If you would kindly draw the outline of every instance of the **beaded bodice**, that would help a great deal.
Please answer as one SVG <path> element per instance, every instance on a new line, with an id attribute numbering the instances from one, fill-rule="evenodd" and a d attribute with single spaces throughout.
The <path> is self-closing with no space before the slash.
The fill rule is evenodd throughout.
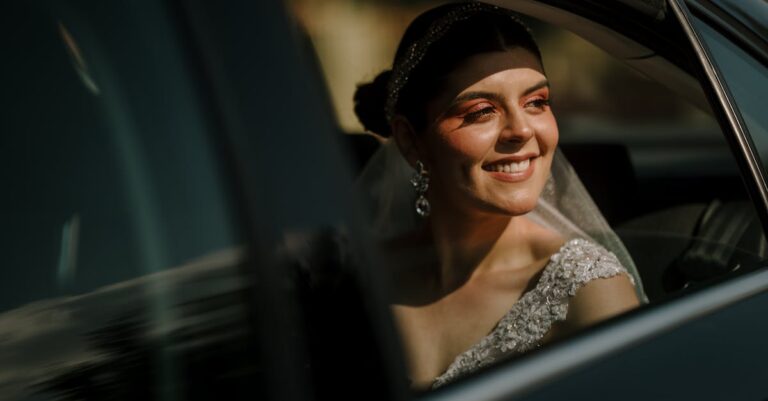
<path id="1" fill-rule="evenodd" d="M 487 336 L 464 352 L 457 356 L 445 372 L 433 381 L 432 388 L 436 388 L 505 357 L 525 352 L 537 347 L 554 322 L 565 320 L 569 301 L 581 286 L 594 279 L 611 277 L 626 271 L 614 254 L 594 243 L 583 239 L 572 239 L 564 244 L 551 258 L 544 268 L 536 286 L 524 294 L 500 320 Z M 628 275 L 631 281 L 633 276 Z"/>

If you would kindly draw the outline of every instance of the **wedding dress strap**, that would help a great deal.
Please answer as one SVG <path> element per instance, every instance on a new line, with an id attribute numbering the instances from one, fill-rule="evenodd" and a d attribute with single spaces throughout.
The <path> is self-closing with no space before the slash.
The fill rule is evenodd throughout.
<path id="1" fill-rule="evenodd" d="M 601 246 L 590 241 L 576 238 L 567 242 L 552 256 L 542 272 L 540 279 L 534 288 L 524 294 L 501 319 L 489 334 L 455 359 L 444 373 L 434 380 L 432 387 L 436 388 L 489 364 L 503 357 L 524 352 L 539 346 L 541 340 L 555 322 L 565 320 L 569 301 L 584 284 L 599 278 L 608 278 L 623 273 L 632 279 L 615 255 Z"/>

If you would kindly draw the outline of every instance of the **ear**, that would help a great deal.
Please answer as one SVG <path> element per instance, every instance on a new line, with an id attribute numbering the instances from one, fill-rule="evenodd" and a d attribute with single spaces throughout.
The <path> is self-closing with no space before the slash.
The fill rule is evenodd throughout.
<path id="1" fill-rule="evenodd" d="M 401 153 L 412 168 L 416 168 L 416 163 L 418 159 L 425 163 L 424 156 L 420 150 L 423 148 L 421 141 L 413 127 L 407 119 L 399 114 L 393 117 L 391 124 L 391 131 Z"/>

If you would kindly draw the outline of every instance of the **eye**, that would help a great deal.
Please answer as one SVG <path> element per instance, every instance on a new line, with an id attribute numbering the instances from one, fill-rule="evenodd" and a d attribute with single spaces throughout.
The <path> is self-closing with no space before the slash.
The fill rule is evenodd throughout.
<path id="1" fill-rule="evenodd" d="M 496 108 L 492 104 L 488 103 L 480 103 L 470 108 L 467 113 L 463 117 L 463 121 L 462 125 L 466 125 L 478 122 L 484 122 L 490 120 L 496 112 Z"/>
<path id="2" fill-rule="evenodd" d="M 531 108 L 544 111 L 550 104 L 550 100 L 548 98 L 540 97 L 536 97 L 524 103 L 526 108 Z"/>

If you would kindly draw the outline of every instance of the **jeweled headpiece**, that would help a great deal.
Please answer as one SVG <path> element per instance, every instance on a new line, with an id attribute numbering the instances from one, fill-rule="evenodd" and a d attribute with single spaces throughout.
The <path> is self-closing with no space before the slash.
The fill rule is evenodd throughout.
<path id="1" fill-rule="evenodd" d="M 391 121 L 395 113 L 395 108 L 399 99 L 400 93 L 407 83 L 410 75 L 422 60 L 430 46 L 442 38 L 456 22 L 462 21 L 484 12 L 489 12 L 501 13 L 503 9 L 497 6 L 478 2 L 469 2 L 457 6 L 432 23 L 424 36 L 410 45 L 408 49 L 399 57 L 394 62 L 390 79 L 387 86 L 387 97 L 385 107 L 386 118 Z M 511 14 L 504 12 L 511 20 L 528 30 L 523 23 Z"/>

